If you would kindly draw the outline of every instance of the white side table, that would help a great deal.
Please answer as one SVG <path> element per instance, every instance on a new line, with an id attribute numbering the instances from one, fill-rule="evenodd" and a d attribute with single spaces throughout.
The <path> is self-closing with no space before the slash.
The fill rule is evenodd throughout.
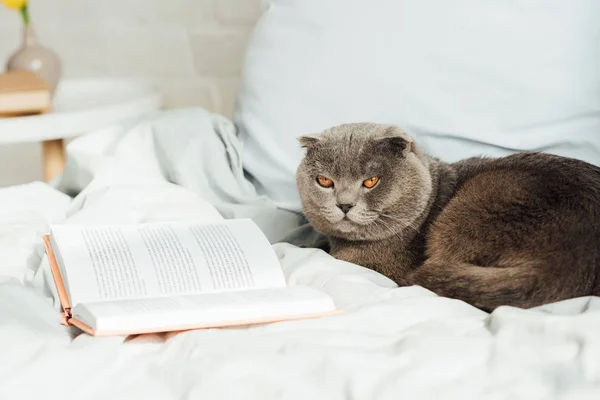
<path id="1" fill-rule="evenodd" d="M 44 180 L 49 181 L 61 172 L 65 165 L 64 139 L 75 137 L 130 117 L 136 117 L 160 109 L 162 105 L 162 96 L 157 90 L 150 86 L 126 80 L 103 78 L 75 79 L 65 80 L 59 84 L 54 96 L 51 112 L 41 115 L 7 118 L 0 118 L 0 144 L 32 142 L 42 142 L 43 152 Z"/>

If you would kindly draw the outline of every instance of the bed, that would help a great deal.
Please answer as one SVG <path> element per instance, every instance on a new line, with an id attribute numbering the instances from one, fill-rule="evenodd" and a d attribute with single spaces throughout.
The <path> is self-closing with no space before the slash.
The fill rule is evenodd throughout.
<path id="1" fill-rule="evenodd" d="M 530 310 L 503 307 L 489 315 L 462 302 L 437 296 L 421 287 L 398 287 L 385 277 L 362 267 L 336 260 L 321 250 L 305 248 L 282 242 L 274 244 L 289 285 L 308 285 L 325 290 L 346 313 L 339 316 L 235 329 L 198 330 L 172 335 L 94 338 L 60 325 L 59 306 L 40 238 L 50 223 L 135 222 L 213 218 L 226 210 L 234 215 L 250 216 L 263 223 L 272 206 L 248 195 L 247 205 L 215 200 L 214 193 L 224 193 L 229 189 L 202 182 L 207 170 L 187 161 L 200 159 L 203 152 L 212 151 L 233 127 L 223 119 L 199 108 L 168 112 L 111 132 L 96 132 L 72 142 L 68 149 L 70 164 L 60 184 L 33 183 L 0 190 L 1 217 L 0 316 L 0 398 L 174 399 L 179 398 L 320 398 L 395 399 L 406 396 L 412 398 L 458 398 L 597 399 L 600 391 L 600 298 L 579 298 Z M 187 159 L 179 152 L 193 143 L 197 153 Z M 177 124 L 178 149 L 165 144 L 173 140 L 172 124 Z M 83 186 L 74 200 L 63 192 Z M 221 175 L 223 183 L 235 176 Z M 235 163 L 234 150 L 228 154 Z"/>
<path id="2" fill-rule="evenodd" d="M 519 150 L 544 150 L 599 161 L 600 100 L 598 96 L 600 61 L 590 51 L 599 32 L 600 8 L 595 0 L 564 2 L 499 2 L 423 0 L 384 1 L 334 0 L 265 0 L 265 14 L 258 24 L 247 54 L 234 121 L 198 108 L 165 111 L 94 132 L 69 143 L 67 168 L 61 178 L 50 184 L 37 182 L 0 190 L 0 399 L 112 399 L 242 398 L 247 399 L 600 399 L 600 298 L 590 297 L 574 299 L 527 310 L 502 306 L 489 315 L 463 302 L 438 296 L 421 287 L 401 287 L 371 270 L 335 259 L 319 249 L 299 247 L 310 236 L 297 217 L 299 205 L 293 186 L 293 167 L 301 155 L 294 136 L 358 118 L 406 125 L 426 149 L 443 157 L 460 158 L 474 154 L 500 155 Z M 40 238 L 52 223 L 126 223 L 210 218 L 252 217 L 272 241 L 289 285 L 309 285 L 327 292 L 345 312 L 339 316 L 232 329 L 197 330 L 171 335 L 93 338 L 60 324 L 60 308 Z M 577 48 L 560 46 L 533 54 L 528 68 L 515 70 L 512 56 L 526 54 L 541 36 L 578 44 Z M 509 26 L 523 37 L 498 49 Z M 391 55 L 389 37 L 410 37 Z M 427 53 L 413 43 L 416 37 L 429 46 Z M 355 58 L 361 52 L 371 52 L 369 60 Z M 569 84 L 552 84 L 559 75 Z M 445 38 L 444 46 L 436 46 L 436 38 Z M 488 47 L 477 46 L 476 40 L 487 41 Z"/>

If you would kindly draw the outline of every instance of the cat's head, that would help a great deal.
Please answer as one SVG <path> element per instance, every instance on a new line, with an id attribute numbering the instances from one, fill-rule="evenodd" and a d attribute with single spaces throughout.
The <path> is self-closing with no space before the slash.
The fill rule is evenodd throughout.
<path id="1" fill-rule="evenodd" d="M 297 184 L 302 202 L 303 212 L 315 229 L 325 235 L 351 240 L 379 240 L 395 235 L 411 226 L 426 208 L 432 191 L 432 183 L 429 168 L 429 158 L 420 151 L 410 136 L 396 126 L 367 123 L 357 123 L 337 126 L 313 136 L 304 136 L 298 139 L 307 152 L 297 169 Z"/>

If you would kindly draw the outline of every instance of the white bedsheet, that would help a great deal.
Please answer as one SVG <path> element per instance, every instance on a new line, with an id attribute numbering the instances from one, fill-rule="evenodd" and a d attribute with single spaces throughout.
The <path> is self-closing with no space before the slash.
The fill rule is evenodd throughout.
<path id="1" fill-rule="evenodd" d="M 86 189 L 73 201 L 48 185 L 37 183 L 0 190 L 0 399 L 168 399 L 191 398 L 226 399 L 401 399 L 600 399 L 600 298 L 582 298 L 530 310 L 503 307 L 489 315 L 461 302 L 439 297 L 420 287 L 397 288 L 391 281 L 365 268 L 335 260 L 319 250 L 299 248 L 287 243 L 274 244 L 289 283 L 310 285 L 327 291 L 347 313 L 336 317 L 278 323 L 260 327 L 185 332 L 172 337 L 146 336 L 124 344 L 124 338 L 91 338 L 59 325 L 59 308 L 40 240 L 49 223 L 65 220 L 69 223 L 163 220 L 167 219 L 222 218 L 216 211 L 223 190 L 194 177 L 203 167 L 185 162 L 194 136 L 212 141 L 220 123 L 225 123 L 219 137 L 231 129 L 224 121 L 195 109 L 160 117 L 192 123 L 179 128 L 170 145 L 162 145 L 160 124 L 122 126 L 77 140 L 70 148 L 70 170 L 58 186 L 66 190 Z M 225 215 L 251 215 L 264 222 L 274 212 L 267 200 L 256 197 L 239 176 L 238 186 L 229 187 L 229 199 L 219 206 Z M 227 182 L 232 173 L 215 169 L 210 171 Z M 274 238 L 283 228 L 271 231 Z"/>

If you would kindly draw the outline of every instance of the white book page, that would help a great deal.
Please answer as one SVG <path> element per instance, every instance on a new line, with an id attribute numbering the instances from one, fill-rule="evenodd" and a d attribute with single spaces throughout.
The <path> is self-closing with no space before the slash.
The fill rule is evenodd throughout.
<path id="1" fill-rule="evenodd" d="M 77 226 L 61 225 L 52 227 L 51 232 L 57 258 L 66 277 L 66 285 L 72 306 L 78 303 L 152 297 L 165 297 L 183 294 L 192 294 L 287 286 L 278 260 L 269 242 L 257 226 L 250 220 L 227 220 L 222 222 L 202 223 L 185 223 L 181 222 L 122 226 Z"/>
<path id="2" fill-rule="evenodd" d="M 159 330 L 180 329 L 185 326 L 200 325 L 208 326 L 226 322 L 245 322 L 268 318 L 287 318 L 295 316 L 320 314 L 335 311 L 335 304 L 330 296 L 313 288 L 302 286 L 291 287 L 215 293 L 198 295 L 178 296 L 166 298 L 156 298 L 80 304 L 73 309 L 73 316 L 99 332 L 121 332 L 141 330 Z"/>

